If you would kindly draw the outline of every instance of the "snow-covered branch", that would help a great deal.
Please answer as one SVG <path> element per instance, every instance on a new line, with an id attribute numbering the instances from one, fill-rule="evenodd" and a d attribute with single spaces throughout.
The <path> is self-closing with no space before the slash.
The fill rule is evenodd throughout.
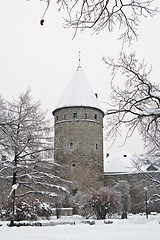
<path id="1" fill-rule="evenodd" d="M 2 133 L 4 139 L 0 139 L 0 148 L 3 143 L 3 153 L 6 159 L 1 161 L 0 172 L 4 185 L 2 189 L 6 195 L 9 195 L 12 202 L 12 216 L 14 219 L 16 198 L 20 199 L 26 196 L 30 195 L 31 197 L 38 196 L 41 202 L 47 202 L 50 196 L 55 198 L 62 194 L 69 194 L 68 185 L 71 185 L 71 183 L 57 175 L 61 166 L 54 164 L 53 157 L 53 141 L 52 130 L 53 128 L 50 121 L 46 119 L 46 113 L 41 110 L 40 106 L 40 102 L 33 102 L 29 88 L 26 92 L 21 94 L 17 100 L 14 99 L 10 102 L 6 103 L 4 112 L 5 112 L 3 119 L 0 119 L 0 134 Z M 9 183 L 11 190 L 9 194 L 5 189 L 9 189 Z"/>
<path id="2" fill-rule="evenodd" d="M 131 53 L 128 57 L 125 53 L 121 53 L 118 61 L 116 63 L 112 58 L 105 59 L 104 57 L 104 61 L 111 70 L 112 75 L 111 86 L 112 91 L 110 101 L 109 108 L 106 112 L 106 116 L 108 125 L 108 136 L 111 137 L 116 138 L 117 135 L 121 127 L 124 126 L 128 128 L 128 132 L 126 137 L 131 136 L 135 129 L 138 129 L 141 135 L 144 140 L 146 147 L 148 151 L 157 152 L 160 146 L 160 130 L 160 85 L 153 83 L 149 80 L 151 72 L 151 69 L 147 70 L 147 67 L 144 61 L 140 62 L 136 58 L 135 53 Z M 122 80 L 119 85 L 117 78 Z"/>
<path id="3" fill-rule="evenodd" d="M 93 1 L 89 0 L 83 1 L 74 1 L 58 0 L 57 2 L 59 6 L 59 10 L 67 12 L 67 16 L 65 20 L 66 24 L 66 27 L 70 27 L 75 29 L 75 36 L 78 29 L 82 30 L 89 29 L 93 29 L 93 33 L 98 33 L 105 28 L 110 32 L 116 31 L 120 32 L 119 34 L 120 38 L 124 39 L 124 41 L 131 41 L 138 38 L 137 32 L 141 17 L 152 17 L 159 11 L 154 5 L 154 0 L 139 1 L 133 0 L 104 0 L 100 1 L 100 0 Z"/>

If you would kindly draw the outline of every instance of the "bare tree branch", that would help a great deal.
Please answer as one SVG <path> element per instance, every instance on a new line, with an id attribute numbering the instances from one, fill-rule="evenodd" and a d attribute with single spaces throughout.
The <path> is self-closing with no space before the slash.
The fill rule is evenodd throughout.
<path id="1" fill-rule="evenodd" d="M 104 61 L 111 70 L 112 78 L 111 83 L 111 87 L 112 91 L 110 100 L 111 100 L 110 108 L 106 111 L 106 115 L 108 124 L 107 135 L 110 139 L 112 136 L 114 140 L 118 134 L 120 128 L 124 125 L 127 127 L 128 131 L 126 136 L 127 138 L 131 136 L 135 129 L 138 129 L 145 142 L 148 152 L 156 152 L 155 153 L 159 152 L 160 142 L 160 88 L 159 84 L 151 83 L 149 80 L 151 72 L 151 67 L 148 71 L 146 65 L 143 60 L 140 64 L 139 62 L 134 53 L 133 53 L 128 56 L 124 53 L 121 53 L 118 61 L 116 62 L 112 59 L 108 58 L 107 60 L 103 58 Z M 120 83 L 115 84 L 117 79 L 120 79 Z"/>
<path id="2" fill-rule="evenodd" d="M 135 0 L 95 0 L 97 1 L 89 0 L 77 1 L 57 0 L 57 4 L 59 5 L 59 11 L 65 10 L 68 15 L 65 19 L 66 27 L 70 27 L 75 29 L 74 38 L 78 29 L 83 30 L 88 29 L 86 28 L 93 29 L 93 33 L 98 33 L 103 29 L 107 28 L 110 33 L 115 30 L 120 30 L 119 36 L 126 41 L 132 41 L 135 37 L 137 40 L 138 34 L 137 32 L 141 17 L 145 17 L 149 16 L 152 17 L 158 12 L 158 8 L 154 7 L 153 4 L 154 0 L 139 1 Z"/>

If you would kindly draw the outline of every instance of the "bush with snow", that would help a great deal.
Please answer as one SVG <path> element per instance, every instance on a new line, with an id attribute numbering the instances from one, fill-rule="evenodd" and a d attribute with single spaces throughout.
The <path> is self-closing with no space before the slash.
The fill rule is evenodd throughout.
<path id="1" fill-rule="evenodd" d="M 35 198 L 35 197 L 28 196 L 26 197 L 21 197 L 16 199 L 15 204 L 16 207 L 15 208 L 14 220 L 16 221 L 27 220 L 36 220 L 40 217 L 42 218 L 49 219 L 52 214 L 52 212 L 48 205 Z M 12 217 L 12 201 L 9 201 L 4 207 L 3 205 L 3 209 L 0 210 L 0 215 L 1 219 L 6 220 L 10 220 Z"/>
<path id="2" fill-rule="evenodd" d="M 91 217 L 92 216 L 96 216 L 97 219 L 105 219 L 107 214 L 110 218 L 113 215 L 111 214 L 120 213 L 122 209 L 122 203 L 121 194 L 113 189 L 104 187 L 98 190 L 93 190 L 84 197 L 82 206 L 81 207 L 81 214 L 87 218 Z"/>

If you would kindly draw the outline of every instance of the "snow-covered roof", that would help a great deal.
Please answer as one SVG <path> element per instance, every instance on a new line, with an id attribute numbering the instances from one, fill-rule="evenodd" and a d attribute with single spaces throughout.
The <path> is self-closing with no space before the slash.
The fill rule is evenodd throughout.
<path id="1" fill-rule="evenodd" d="M 91 87 L 81 67 L 79 66 L 77 69 L 70 82 L 63 94 L 54 111 L 55 111 L 58 109 L 68 107 L 79 107 L 81 106 L 86 107 L 90 107 L 98 109 L 102 111 L 98 100 L 94 93 L 93 92 Z"/>
<path id="2" fill-rule="evenodd" d="M 125 153 L 122 152 L 109 156 L 105 159 L 104 166 L 104 172 L 107 174 L 128 174 L 137 172 L 137 169 L 135 167 L 134 161 L 132 156 L 128 153 Z"/>
<path id="3" fill-rule="evenodd" d="M 160 168 L 156 167 L 151 164 L 147 164 L 142 161 L 142 162 L 137 158 L 131 155 L 125 151 L 126 152 L 121 151 L 121 152 L 111 155 L 107 155 L 107 156 L 104 161 L 104 173 L 107 175 L 112 175 L 125 174 L 129 174 L 145 172 L 153 172 L 157 171 L 160 172 Z"/>

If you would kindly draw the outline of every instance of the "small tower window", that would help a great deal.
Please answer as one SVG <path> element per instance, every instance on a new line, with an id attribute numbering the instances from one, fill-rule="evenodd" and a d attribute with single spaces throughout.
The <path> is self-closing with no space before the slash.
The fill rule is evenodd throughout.
<path id="1" fill-rule="evenodd" d="M 95 114 L 94 118 L 97 119 L 97 114 Z"/>
<path id="2" fill-rule="evenodd" d="M 85 113 L 85 119 L 87 119 L 87 113 Z"/>
<path id="3" fill-rule="evenodd" d="M 70 149 L 73 149 L 73 143 L 70 143 Z"/>
<path id="4" fill-rule="evenodd" d="M 67 114 L 64 114 L 64 120 L 66 120 L 67 116 Z"/>
<path id="5" fill-rule="evenodd" d="M 72 192 L 72 196 L 75 196 L 77 192 L 77 189 L 72 189 L 71 194 Z"/>
<path id="6" fill-rule="evenodd" d="M 58 116 L 57 114 L 56 119 L 58 122 Z"/>
<path id="7" fill-rule="evenodd" d="M 96 144 L 96 150 L 98 150 L 98 144 Z"/>
<path id="8" fill-rule="evenodd" d="M 77 113 L 73 113 L 73 118 L 76 119 L 77 117 Z"/>

